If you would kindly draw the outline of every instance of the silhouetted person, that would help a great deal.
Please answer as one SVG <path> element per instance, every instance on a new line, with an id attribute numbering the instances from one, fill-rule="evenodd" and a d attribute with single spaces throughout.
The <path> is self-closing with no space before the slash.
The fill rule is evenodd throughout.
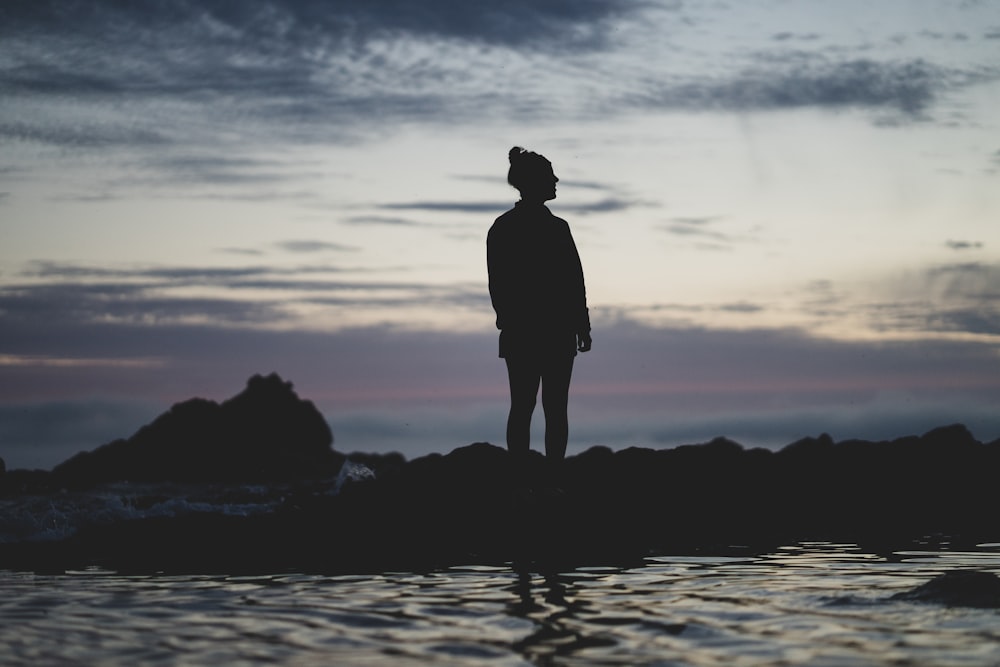
<path id="1" fill-rule="evenodd" d="M 507 363 L 511 401 L 506 434 L 508 450 L 517 469 L 524 474 L 530 445 L 530 424 L 540 384 L 545 422 L 545 451 L 551 474 L 555 472 L 565 455 L 568 438 L 568 392 L 576 351 L 585 352 L 591 349 L 590 324 L 581 262 L 567 222 L 551 213 L 544 203 L 555 198 L 557 178 L 549 161 L 541 155 L 514 146 L 509 153 L 508 183 L 520 191 L 521 198 L 513 208 L 496 219 L 488 234 L 487 247 L 490 294 L 500 330 L 499 355 Z"/>

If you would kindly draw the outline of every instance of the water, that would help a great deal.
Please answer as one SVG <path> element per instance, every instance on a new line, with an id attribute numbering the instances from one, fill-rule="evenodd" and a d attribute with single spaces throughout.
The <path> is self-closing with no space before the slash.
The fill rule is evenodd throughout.
<path id="1" fill-rule="evenodd" d="M 0 571 L 0 642 L 3 665 L 202 665 L 272 663 L 291 665 L 781 665 L 1000 665 L 1000 611 L 890 599 L 893 594 L 911 589 L 946 571 L 971 568 L 1000 574 L 1000 545 L 981 545 L 974 552 L 911 551 L 879 556 L 849 545 L 808 542 L 751 557 L 656 557 L 635 568 L 584 568 L 548 575 L 514 572 L 510 567 L 459 567 L 427 573 L 385 573 L 374 576 L 124 576 L 95 569 L 55 576 Z"/>

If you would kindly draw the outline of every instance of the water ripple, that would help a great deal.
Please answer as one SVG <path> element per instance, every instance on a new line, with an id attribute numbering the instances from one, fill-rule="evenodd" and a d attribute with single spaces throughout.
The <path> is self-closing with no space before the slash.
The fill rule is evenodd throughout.
<path id="1" fill-rule="evenodd" d="M 971 568 L 1000 574 L 1000 545 L 983 545 L 976 551 L 904 551 L 882 557 L 849 545 L 804 543 L 754 557 L 656 557 L 635 568 L 588 568 L 549 574 L 515 571 L 509 567 L 470 566 L 428 573 L 386 573 L 374 576 L 126 576 L 95 570 L 50 576 L 0 571 L 0 636 L 6 665 L 50 664 L 163 665 L 282 663 L 292 665 L 653 665 L 887 665 L 910 664 L 993 665 L 1000 663 L 1000 612 L 890 599 L 945 571 Z"/>

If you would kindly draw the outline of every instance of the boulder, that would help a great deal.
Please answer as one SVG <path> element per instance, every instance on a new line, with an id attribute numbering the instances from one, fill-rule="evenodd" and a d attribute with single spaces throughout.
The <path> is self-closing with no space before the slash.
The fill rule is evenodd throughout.
<path id="1" fill-rule="evenodd" d="M 1000 608 L 1000 577 L 990 572 L 974 570 L 956 570 L 946 572 L 911 590 L 893 595 L 891 599 L 941 604 L 949 606 L 987 608 Z"/>
<path id="2" fill-rule="evenodd" d="M 336 472 L 344 458 L 332 450 L 333 436 L 324 418 L 310 401 L 300 400 L 289 383 L 272 374 L 252 376 L 241 393 L 221 404 L 199 397 L 179 403 L 129 438 L 114 441 L 89 452 L 83 452 L 56 466 L 53 472 L 59 484 L 72 488 L 113 481 L 170 481 L 193 482 L 218 481 L 260 481 L 331 475 Z"/>

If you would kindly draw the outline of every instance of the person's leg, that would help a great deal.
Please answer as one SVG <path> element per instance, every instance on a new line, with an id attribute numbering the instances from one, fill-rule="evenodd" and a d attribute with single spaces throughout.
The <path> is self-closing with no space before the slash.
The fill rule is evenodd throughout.
<path id="1" fill-rule="evenodd" d="M 546 362 L 542 379 L 542 402 L 545 419 L 545 441 L 546 457 L 551 467 L 555 468 L 564 458 L 568 441 L 568 395 L 574 360 L 573 355 L 554 357 Z"/>
<path id="2" fill-rule="evenodd" d="M 530 427 L 532 415 L 536 404 L 538 390 L 541 378 L 537 365 L 528 361 L 507 358 L 511 405 L 508 417 L 506 434 L 508 450 L 516 467 L 524 468 L 530 447 Z"/>

